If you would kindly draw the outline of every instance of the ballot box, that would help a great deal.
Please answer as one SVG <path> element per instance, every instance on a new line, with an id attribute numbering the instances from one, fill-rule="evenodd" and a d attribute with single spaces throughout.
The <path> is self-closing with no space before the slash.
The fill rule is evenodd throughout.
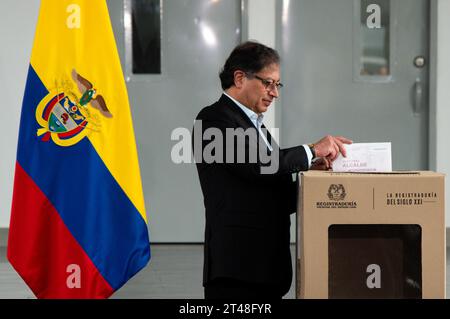
<path id="1" fill-rule="evenodd" d="M 446 242 L 445 238 L 444 175 L 429 171 L 377 173 L 342 173 L 319 171 L 310 171 L 299 174 L 299 194 L 297 228 L 297 256 L 296 298 L 445 298 Z"/>

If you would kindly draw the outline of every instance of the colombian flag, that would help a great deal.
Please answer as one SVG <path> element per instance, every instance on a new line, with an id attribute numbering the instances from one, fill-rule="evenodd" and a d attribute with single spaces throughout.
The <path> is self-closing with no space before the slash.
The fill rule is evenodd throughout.
<path id="1" fill-rule="evenodd" d="M 21 117 L 8 247 L 8 258 L 10 262 L 38 298 L 107 298 L 147 264 L 150 258 L 150 250 L 144 201 L 136 147 L 127 93 L 105 0 L 42 0 L 25 90 Z"/>

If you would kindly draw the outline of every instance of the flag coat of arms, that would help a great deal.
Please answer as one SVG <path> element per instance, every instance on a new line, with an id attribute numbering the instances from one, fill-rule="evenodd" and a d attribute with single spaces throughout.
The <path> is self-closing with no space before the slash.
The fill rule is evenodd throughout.
<path id="1" fill-rule="evenodd" d="M 7 255 L 9 261 L 38 298 L 107 298 L 148 263 L 150 255 L 147 221 L 135 140 L 127 93 L 105 0 L 42 0 L 35 36 L 22 107 Z"/>

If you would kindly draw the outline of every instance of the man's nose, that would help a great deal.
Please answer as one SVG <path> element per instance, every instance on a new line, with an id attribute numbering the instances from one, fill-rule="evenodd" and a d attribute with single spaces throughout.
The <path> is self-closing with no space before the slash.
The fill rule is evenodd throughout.
<path id="1" fill-rule="evenodd" d="M 272 97 L 277 98 L 279 97 L 279 91 L 277 87 L 278 86 L 273 86 L 269 91 L 269 93 Z"/>

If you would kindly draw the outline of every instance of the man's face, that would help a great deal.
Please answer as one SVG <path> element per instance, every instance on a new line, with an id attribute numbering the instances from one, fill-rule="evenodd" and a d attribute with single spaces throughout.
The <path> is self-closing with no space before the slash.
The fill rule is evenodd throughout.
<path id="1" fill-rule="evenodd" d="M 278 64 L 271 64 L 255 74 L 256 77 L 250 76 L 246 77 L 242 84 L 241 92 L 242 103 L 258 114 L 266 112 L 273 100 L 279 96 L 278 89 L 273 85 L 266 86 L 261 79 L 279 84 L 280 78 L 280 70 Z"/>

